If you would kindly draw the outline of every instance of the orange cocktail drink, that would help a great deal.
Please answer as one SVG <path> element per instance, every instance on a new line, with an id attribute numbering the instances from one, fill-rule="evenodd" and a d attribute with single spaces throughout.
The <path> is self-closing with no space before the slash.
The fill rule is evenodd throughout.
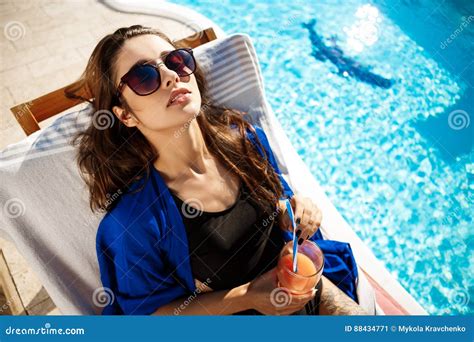
<path id="1" fill-rule="evenodd" d="M 302 244 L 298 246 L 297 261 L 297 273 L 293 272 L 293 241 L 289 241 L 284 247 L 281 252 L 277 268 L 277 274 L 280 287 L 284 287 L 294 294 L 303 294 L 312 290 L 320 280 L 323 270 L 324 260 L 324 256 L 320 248 L 313 241 L 305 240 Z"/>

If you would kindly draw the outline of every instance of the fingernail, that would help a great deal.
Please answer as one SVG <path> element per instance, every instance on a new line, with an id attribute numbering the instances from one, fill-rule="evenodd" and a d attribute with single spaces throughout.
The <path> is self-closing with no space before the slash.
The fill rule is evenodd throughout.
<path id="1" fill-rule="evenodd" d="M 299 229 L 296 231 L 296 235 L 298 238 L 301 233 L 301 229 Z"/>
<path id="2" fill-rule="evenodd" d="M 300 224 L 300 218 L 297 218 L 296 221 L 297 224 Z"/>
<path id="3" fill-rule="evenodd" d="M 305 239 L 301 238 L 298 240 L 298 244 L 301 245 L 304 240 Z"/>

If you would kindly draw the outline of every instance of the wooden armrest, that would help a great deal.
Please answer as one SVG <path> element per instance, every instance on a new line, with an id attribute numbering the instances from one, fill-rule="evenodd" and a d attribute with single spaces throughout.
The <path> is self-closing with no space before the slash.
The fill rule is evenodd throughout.
<path id="1" fill-rule="evenodd" d="M 42 96 L 30 101 L 16 105 L 10 109 L 27 136 L 41 129 L 38 123 L 85 101 L 78 99 L 70 99 L 65 96 L 65 88 L 74 88 L 77 82 L 71 84 Z M 216 39 L 216 35 L 212 27 L 200 32 L 174 42 L 178 46 L 194 48 Z M 85 98 L 91 99 L 86 89 L 81 89 L 79 95 Z"/>
<path id="2" fill-rule="evenodd" d="M 27 313 L 14 282 L 9 268 L 4 256 L 2 249 L 0 249 L 0 283 L 1 287 L 0 291 L 1 295 L 0 308 L 0 315 L 26 315 Z"/>

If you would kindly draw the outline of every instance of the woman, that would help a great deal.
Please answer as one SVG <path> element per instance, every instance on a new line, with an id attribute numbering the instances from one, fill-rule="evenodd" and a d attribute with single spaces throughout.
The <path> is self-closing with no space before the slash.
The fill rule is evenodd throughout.
<path id="1" fill-rule="evenodd" d="M 317 230 L 323 216 L 311 200 L 294 195 L 281 175 L 263 130 L 248 123 L 238 111 L 214 106 L 207 97 L 205 79 L 190 50 L 175 46 L 162 32 L 137 25 L 128 28 L 122 28 L 102 39 L 95 48 L 77 88 L 66 90 L 69 97 L 77 97 L 83 87 L 93 95 L 92 103 L 96 111 L 89 128 L 76 137 L 79 148 L 78 161 L 89 189 L 91 209 L 107 211 L 97 231 L 97 252 L 103 286 L 113 292 L 113 301 L 104 309 L 103 314 L 355 314 L 364 312 L 356 303 L 355 282 L 357 269 L 348 244 L 325 241 Z M 274 302 L 277 285 L 275 268 L 278 255 L 291 228 L 284 204 L 284 198 L 290 198 L 297 219 L 299 243 L 310 238 L 318 241 L 326 256 L 325 273 L 318 289 L 306 295 L 294 296 L 284 306 Z M 338 283 L 338 289 L 329 279 Z"/>

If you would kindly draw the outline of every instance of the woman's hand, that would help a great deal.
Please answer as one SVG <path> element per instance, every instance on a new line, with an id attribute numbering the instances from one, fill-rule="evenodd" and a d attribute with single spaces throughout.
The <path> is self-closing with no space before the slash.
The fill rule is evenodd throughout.
<path id="1" fill-rule="evenodd" d="M 322 214 L 318 207 L 311 199 L 311 198 L 294 195 L 290 200 L 297 226 L 296 234 L 298 238 L 298 244 L 300 244 L 307 239 L 314 235 L 321 225 L 322 218 Z M 279 222 L 280 222 L 280 228 L 286 231 L 292 232 L 293 230 L 289 216 L 287 212 L 286 205 L 284 200 L 280 200 L 278 205 L 281 211 Z"/>
<path id="2" fill-rule="evenodd" d="M 293 295 L 286 289 L 278 287 L 277 272 L 275 267 L 273 269 L 265 273 L 248 283 L 246 295 L 251 303 L 254 309 L 265 315 L 288 315 L 302 309 L 309 300 L 313 299 L 316 293 L 315 289 L 308 294 L 302 295 Z"/>

